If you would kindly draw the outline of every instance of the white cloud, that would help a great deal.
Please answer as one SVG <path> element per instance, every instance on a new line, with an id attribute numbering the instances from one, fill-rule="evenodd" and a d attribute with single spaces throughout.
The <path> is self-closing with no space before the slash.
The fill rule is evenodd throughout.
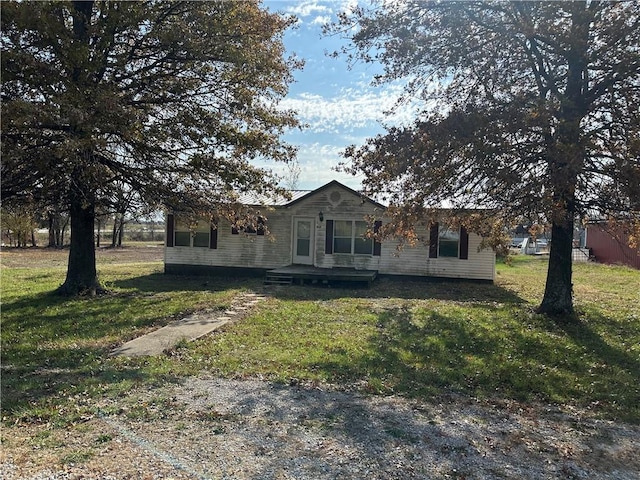
<path id="1" fill-rule="evenodd" d="M 311 93 L 304 93 L 284 99 L 281 103 L 282 108 L 292 109 L 298 112 L 299 119 L 304 123 L 308 124 L 311 130 L 320 133 L 325 132 L 342 133 L 347 134 L 358 128 L 369 127 L 380 123 L 405 124 L 409 123 L 415 118 L 416 112 L 414 108 L 410 106 L 399 109 L 391 115 L 384 114 L 393 108 L 401 91 L 402 86 L 389 86 L 385 88 L 374 89 L 370 88 L 363 89 L 351 88 L 341 89 L 336 96 L 327 97 Z"/>
<path id="2" fill-rule="evenodd" d="M 351 13 L 354 11 L 358 4 L 358 0 L 306 0 L 302 1 L 295 1 L 285 9 L 286 13 L 293 14 L 301 18 L 307 17 L 319 13 L 331 14 L 340 12 Z"/>
<path id="3" fill-rule="evenodd" d="M 350 14 L 354 11 L 358 4 L 358 0 L 343 0 L 339 2 L 339 8 L 337 9 L 339 12 L 343 12 L 347 14 Z"/>
<path id="4" fill-rule="evenodd" d="M 327 6 L 322 4 L 327 2 L 320 2 L 311 0 L 297 3 L 286 8 L 286 12 L 297 16 L 303 18 L 310 16 L 317 13 L 332 13 L 332 9 Z"/>
<path id="5" fill-rule="evenodd" d="M 313 25 L 322 25 L 320 26 L 327 24 L 331 21 L 331 17 L 329 16 L 317 16 L 319 17 L 314 18 L 312 22 L 310 23 Z"/>
<path id="6" fill-rule="evenodd" d="M 344 160 L 339 153 L 345 148 L 341 146 L 314 142 L 300 145 L 297 158 L 301 171 L 297 188 L 308 190 L 317 188 L 331 181 L 336 180 L 358 191 L 361 187 L 362 175 L 356 176 L 337 170 L 339 163 Z M 267 169 L 280 176 L 286 178 L 287 174 L 287 166 L 283 163 L 264 160 L 254 160 L 253 165 Z"/>
<path id="7" fill-rule="evenodd" d="M 301 167 L 300 183 L 299 188 L 306 189 L 312 189 L 317 188 L 333 180 L 337 180 L 346 185 L 357 190 L 361 187 L 361 179 L 345 172 L 335 171 L 342 159 L 339 154 L 343 150 L 342 146 L 317 143 L 307 144 L 300 147 L 298 154 L 298 160 Z"/>

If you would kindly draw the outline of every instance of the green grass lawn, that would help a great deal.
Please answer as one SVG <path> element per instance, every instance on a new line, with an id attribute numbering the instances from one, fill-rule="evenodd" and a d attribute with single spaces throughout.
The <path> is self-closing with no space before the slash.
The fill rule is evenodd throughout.
<path id="1" fill-rule="evenodd" d="M 370 288 L 293 287 L 277 290 L 249 317 L 197 342 L 180 345 L 168 355 L 139 359 L 111 358 L 108 354 L 114 346 L 192 311 L 213 306 L 226 307 L 242 289 L 260 289 L 262 281 L 163 276 L 161 263 L 105 263 L 99 266 L 101 279 L 113 294 L 92 299 L 65 299 L 49 295 L 64 279 L 64 267 L 4 268 L 2 274 L 2 421 L 45 422 L 64 425 L 95 413 L 103 398 L 115 397 L 137 385 L 177 381 L 185 376 L 203 372 L 230 377 L 258 376 L 279 382 L 330 383 L 337 387 L 378 394 L 397 394 L 429 400 L 451 392 L 486 398 L 550 402 L 589 408 L 602 417 L 640 423 L 640 271 L 625 268 L 579 263 L 574 270 L 574 286 L 579 322 L 564 324 L 533 313 L 545 287 L 546 259 L 516 257 L 511 265 L 499 264 L 495 285 L 461 282 L 433 282 L 380 279 Z"/>

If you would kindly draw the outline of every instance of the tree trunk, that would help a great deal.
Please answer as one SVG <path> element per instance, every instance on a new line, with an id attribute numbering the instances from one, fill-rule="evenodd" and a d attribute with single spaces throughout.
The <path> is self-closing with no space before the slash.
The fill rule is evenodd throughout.
<path id="1" fill-rule="evenodd" d="M 91 195 L 85 195 L 80 184 L 82 179 L 78 178 L 70 193 L 70 208 L 71 236 L 67 275 L 64 284 L 58 289 L 58 293 L 71 296 L 80 295 L 94 295 L 105 292 L 99 282 L 96 269 L 94 241 L 95 203 Z"/>
<path id="2" fill-rule="evenodd" d="M 122 247 L 123 236 L 124 226 L 125 225 L 124 218 L 124 214 L 122 214 L 120 218 L 119 228 L 118 233 L 118 247 Z"/>
<path id="3" fill-rule="evenodd" d="M 580 125 L 588 110 L 584 96 L 586 76 L 586 72 L 590 16 L 586 14 L 584 6 L 576 2 L 571 4 L 572 14 L 572 37 L 575 41 L 566 52 L 567 65 L 566 86 L 560 107 L 555 142 L 550 147 L 549 175 L 553 193 L 552 237 L 547 278 L 544 296 L 538 312 L 555 316 L 564 321 L 574 320 L 572 273 L 573 228 L 576 210 L 575 205 L 575 194 L 579 176 L 584 169 L 585 149 Z"/>
<path id="4" fill-rule="evenodd" d="M 56 243 L 56 238 L 54 226 L 53 214 L 49 212 L 48 217 L 48 247 L 53 247 L 57 246 Z"/>
<path id="5" fill-rule="evenodd" d="M 566 316 L 567 321 L 571 319 L 574 312 L 573 306 L 572 263 L 573 229 L 573 219 L 568 217 L 565 221 L 552 223 L 552 235 L 547 277 L 544 295 L 542 302 L 537 312 L 554 316 Z"/>
<path id="6" fill-rule="evenodd" d="M 94 295 L 105 292 L 99 282 L 96 269 L 94 239 L 95 213 L 95 196 L 92 187 L 92 169 L 88 168 L 92 163 L 92 155 L 91 146 L 77 152 L 76 165 L 71 175 L 70 190 L 69 194 L 71 231 L 70 247 L 67 274 L 64 284 L 58 289 L 58 293 L 65 295 Z M 88 32 L 94 1 L 73 1 L 72 5 L 74 38 L 81 44 L 89 44 Z M 81 59 L 83 54 L 79 53 L 78 60 L 71 73 L 74 84 L 82 90 L 84 83 L 88 80 L 82 76 L 87 74 Z M 80 121 L 71 128 L 75 136 L 75 140 L 85 140 L 83 126 Z M 82 52 L 83 48 L 77 48 L 78 52 Z"/>
<path id="7" fill-rule="evenodd" d="M 111 248 L 115 248 L 117 244 L 117 235 L 118 217 L 117 219 L 118 213 L 114 214 L 114 221 L 113 226 L 112 233 Z"/>
<path id="8" fill-rule="evenodd" d="M 57 247 L 59 248 L 63 248 L 64 246 L 64 242 L 65 232 L 67 227 L 67 223 L 66 221 L 62 227 L 59 226 L 59 224 L 56 228 L 56 237 Z"/>

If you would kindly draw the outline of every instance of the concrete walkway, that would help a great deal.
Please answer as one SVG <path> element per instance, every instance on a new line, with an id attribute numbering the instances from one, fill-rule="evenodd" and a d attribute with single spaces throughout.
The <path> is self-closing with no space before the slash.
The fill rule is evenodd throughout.
<path id="1" fill-rule="evenodd" d="M 191 341 L 201 337 L 213 331 L 230 322 L 243 318 L 250 309 L 266 297 L 262 295 L 253 293 L 244 293 L 235 298 L 229 310 L 222 312 L 215 310 L 207 310 L 199 312 L 167 325 L 155 331 L 132 340 L 113 350 L 110 356 L 126 356 L 130 357 L 150 355 L 160 355 L 165 351 L 173 347 L 181 340 Z"/>

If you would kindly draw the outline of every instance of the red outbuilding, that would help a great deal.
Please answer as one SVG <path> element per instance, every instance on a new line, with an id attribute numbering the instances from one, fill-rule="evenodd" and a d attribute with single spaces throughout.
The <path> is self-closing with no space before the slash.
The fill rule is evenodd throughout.
<path id="1" fill-rule="evenodd" d="M 625 228 L 623 224 L 613 224 L 609 222 L 595 222 L 587 224 L 586 235 L 586 247 L 590 250 L 590 254 L 597 262 L 609 264 L 623 264 L 640 270 L 640 248 L 633 248 L 629 246 L 629 229 Z"/>

